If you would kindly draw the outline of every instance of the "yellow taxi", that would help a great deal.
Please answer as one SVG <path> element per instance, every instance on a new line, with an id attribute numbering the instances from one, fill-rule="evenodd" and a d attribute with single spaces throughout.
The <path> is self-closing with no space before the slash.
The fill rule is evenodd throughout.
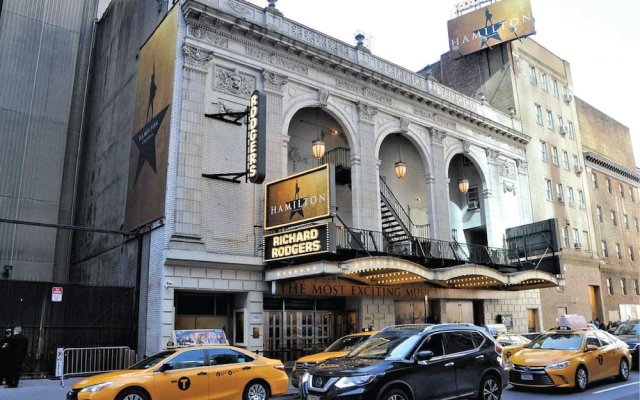
<path id="1" fill-rule="evenodd" d="M 367 331 L 344 336 L 334 342 L 323 352 L 302 357 L 295 362 L 292 374 L 292 385 L 297 388 L 299 384 L 300 379 L 308 369 L 319 363 L 331 358 L 341 357 L 349 353 L 351 350 L 371 336 L 378 332 L 374 331 Z"/>
<path id="2" fill-rule="evenodd" d="M 266 358 L 237 347 L 221 345 L 210 345 L 166 350 L 143 360 L 127 369 L 96 375 L 78 381 L 67 394 L 67 400 L 174 400 L 178 399 L 191 400 L 264 400 L 270 397 L 286 393 L 289 385 L 287 374 L 281 361 Z"/>
<path id="3" fill-rule="evenodd" d="M 507 334 L 501 334 L 497 336 L 496 341 L 502 345 L 503 349 L 503 359 L 504 361 L 508 360 L 511 356 L 513 354 L 525 347 L 530 341 L 530 340 L 521 335 L 513 334 L 505 333 Z"/>
<path id="4" fill-rule="evenodd" d="M 631 363 L 631 356 L 628 348 L 624 342 L 604 331 L 589 328 L 583 316 L 567 315 L 560 318 L 560 324 L 556 329 L 537 337 L 523 349 L 513 354 L 507 362 L 506 367 L 510 370 L 509 381 L 514 387 L 546 387 L 573 388 L 577 391 L 584 391 L 588 383 L 606 378 L 615 377 L 623 381 L 628 380 Z"/>

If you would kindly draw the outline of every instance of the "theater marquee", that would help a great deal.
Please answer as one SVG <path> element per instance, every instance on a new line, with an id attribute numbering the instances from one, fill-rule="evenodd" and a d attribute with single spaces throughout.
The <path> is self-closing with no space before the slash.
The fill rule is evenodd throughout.
<path id="1" fill-rule="evenodd" d="M 265 208 L 264 229 L 268 230 L 330 217 L 332 207 L 335 203 L 334 196 L 334 169 L 332 165 L 326 164 L 267 184 L 265 191 Z"/>
<path id="2" fill-rule="evenodd" d="M 335 225 L 327 223 L 309 226 L 302 228 L 265 236 L 264 239 L 264 261 L 267 262 L 330 252 L 335 252 L 335 242 L 334 237 Z"/>

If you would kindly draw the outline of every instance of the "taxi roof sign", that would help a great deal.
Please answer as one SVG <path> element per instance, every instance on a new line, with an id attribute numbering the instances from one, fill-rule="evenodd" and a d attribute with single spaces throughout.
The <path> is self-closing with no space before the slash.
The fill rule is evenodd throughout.
<path id="1" fill-rule="evenodd" d="M 583 315 L 574 314 L 569 315 L 564 315 L 560 317 L 559 324 L 556 330 L 567 330 L 569 331 L 574 330 L 587 329 L 588 325 L 586 320 Z"/>

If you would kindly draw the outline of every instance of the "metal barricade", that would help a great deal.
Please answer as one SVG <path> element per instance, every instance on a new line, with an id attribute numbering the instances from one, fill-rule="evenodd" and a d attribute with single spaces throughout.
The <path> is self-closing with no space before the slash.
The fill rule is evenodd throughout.
<path id="1" fill-rule="evenodd" d="M 64 386 L 64 379 L 70 377 L 101 373 L 116 370 L 125 369 L 134 364 L 136 359 L 136 352 L 128 347 L 93 347 L 91 348 L 70 348 L 64 349 L 61 379 L 61 386 Z"/>

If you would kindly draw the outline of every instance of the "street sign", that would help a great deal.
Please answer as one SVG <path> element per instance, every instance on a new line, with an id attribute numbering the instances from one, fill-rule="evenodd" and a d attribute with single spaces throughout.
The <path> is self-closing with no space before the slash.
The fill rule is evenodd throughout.
<path id="1" fill-rule="evenodd" d="M 56 355 L 55 377 L 59 377 L 63 375 L 64 361 L 64 348 L 57 348 Z"/>
<path id="2" fill-rule="evenodd" d="M 51 297 L 52 302 L 61 302 L 62 300 L 63 292 L 63 288 L 61 287 L 52 287 L 52 299 Z"/>

